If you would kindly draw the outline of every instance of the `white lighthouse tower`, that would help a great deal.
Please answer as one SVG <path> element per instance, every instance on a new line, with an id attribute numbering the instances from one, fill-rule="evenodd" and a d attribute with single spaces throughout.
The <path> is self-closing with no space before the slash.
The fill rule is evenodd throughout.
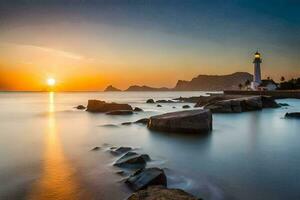
<path id="1" fill-rule="evenodd" d="M 253 60 L 254 66 L 254 71 L 253 82 L 251 84 L 251 89 L 254 90 L 258 90 L 258 88 L 260 85 L 262 81 L 261 80 L 261 72 L 260 63 L 262 63 L 261 55 L 258 51 L 255 53 L 254 62 Z"/>

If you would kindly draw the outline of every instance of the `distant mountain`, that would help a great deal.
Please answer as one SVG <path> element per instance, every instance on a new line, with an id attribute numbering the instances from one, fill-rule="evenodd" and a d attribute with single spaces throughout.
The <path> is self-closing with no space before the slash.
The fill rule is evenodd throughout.
<path id="1" fill-rule="evenodd" d="M 155 88 L 147 86 L 142 86 L 134 85 L 132 86 L 131 86 L 127 89 L 124 91 L 170 91 L 171 89 L 165 87 L 159 88 Z"/>
<path id="2" fill-rule="evenodd" d="M 109 87 L 108 85 L 104 91 L 106 92 L 113 91 L 122 91 L 120 89 L 116 88 L 111 85 L 109 85 Z"/>
<path id="3" fill-rule="evenodd" d="M 205 90 L 209 91 L 222 90 L 237 89 L 239 84 L 243 84 L 248 80 L 252 81 L 253 77 L 250 73 L 244 72 L 237 72 L 232 74 L 226 75 L 200 75 L 190 81 L 180 80 L 177 83 L 174 89 L 172 90 L 187 91 Z"/>

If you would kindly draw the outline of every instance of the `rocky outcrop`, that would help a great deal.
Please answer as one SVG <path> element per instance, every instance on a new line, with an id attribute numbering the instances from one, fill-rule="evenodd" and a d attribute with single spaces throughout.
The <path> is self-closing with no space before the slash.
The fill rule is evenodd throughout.
<path id="1" fill-rule="evenodd" d="M 75 107 L 76 109 L 81 110 L 87 109 L 86 108 L 86 107 L 82 105 L 79 105 Z"/>
<path id="2" fill-rule="evenodd" d="M 175 103 L 175 101 L 171 100 L 157 100 L 156 103 Z"/>
<path id="3" fill-rule="evenodd" d="M 149 99 L 145 102 L 148 103 L 154 103 L 156 102 L 152 99 Z"/>
<path id="4" fill-rule="evenodd" d="M 266 96 L 260 96 L 261 98 L 263 108 L 275 108 L 282 107 L 277 103 L 276 102 L 272 97 Z"/>
<path id="5" fill-rule="evenodd" d="M 147 118 L 144 118 L 140 119 L 134 122 L 135 123 L 147 124 L 149 121 L 149 119 Z"/>
<path id="6" fill-rule="evenodd" d="M 148 124 L 148 128 L 152 130 L 164 131 L 171 132 L 194 133 L 207 132 L 212 130 L 212 115 L 210 111 L 208 110 L 204 110 L 201 109 L 197 110 L 193 110 L 183 111 L 168 113 L 151 117 L 150 118 Z"/>
<path id="7" fill-rule="evenodd" d="M 94 147 L 93 149 L 90 150 L 93 151 L 97 151 L 101 149 L 101 148 L 97 146 L 98 147 Z"/>
<path id="8" fill-rule="evenodd" d="M 113 110 L 115 111 L 106 112 L 107 115 L 129 115 L 133 114 L 133 111 L 131 110 Z"/>
<path id="9" fill-rule="evenodd" d="M 132 194 L 127 200 L 202 200 L 200 199 L 195 197 L 180 189 L 169 189 L 163 186 L 151 186 L 146 189 L 142 190 L 140 190 Z"/>
<path id="10" fill-rule="evenodd" d="M 280 106 L 272 99 L 272 98 L 264 96 L 252 96 L 248 97 L 244 97 L 240 98 L 217 101 L 213 100 L 213 103 L 209 103 L 203 108 L 211 110 L 214 113 L 237 113 L 251 111 L 260 110 L 264 108 L 275 108 Z"/>
<path id="11" fill-rule="evenodd" d="M 106 101 L 94 100 L 88 100 L 87 111 L 92 112 L 107 112 L 119 110 L 132 110 L 132 107 L 128 104 L 109 103 L 104 102 Z"/>
<path id="12" fill-rule="evenodd" d="M 137 171 L 128 178 L 125 182 L 131 188 L 135 191 L 139 190 L 144 189 L 149 186 L 158 185 L 167 186 L 167 179 L 165 174 L 163 170 L 158 168 L 148 168 L 144 169 L 141 169 Z"/>
<path id="13" fill-rule="evenodd" d="M 285 116 L 287 118 L 291 118 L 300 119 L 300 112 L 292 112 L 290 113 L 286 113 Z"/>
<path id="14" fill-rule="evenodd" d="M 142 112 L 144 110 L 138 107 L 135 107 L 133 111 L 138 112 Z"/>
<path id="15" fill-rule="evenodd" d="M 111 153 L 117 155 L 119 155 L 130 151 L 131 150 L 133 149 L 130 147 L 123 147 L 115 148 L 117 147 L 112 147 L 111 149 Z"/>
<path id="16" fill-rule="evenodd" d="M 151 158 L 148 155 L 144 154 L 138 154 L 134 152 L 127 152 L 127 153 L 117 160 L 114 164 L 114 166 L 126 168 L 130 168 L 137 169 L 144 168 L 146 165 L 147 160 Z"/>
<path id="17" fill-rule="evenodd" d="M 111 92 L 122 91 L 120 89 L 116 88 L 111 85 L 109 85 L 109 87 L 108 85 L 104 91 L 105 92 Z"/>

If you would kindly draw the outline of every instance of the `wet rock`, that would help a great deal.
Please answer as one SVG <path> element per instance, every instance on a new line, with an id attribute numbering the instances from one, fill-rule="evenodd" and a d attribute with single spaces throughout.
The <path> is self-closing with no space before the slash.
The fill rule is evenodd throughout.
<path id="1" fill-rule="evenodd" d="M 162 107 L 162 105 L 158 104 L 157 107 Z"/>
<path id="2" fill-rule="evenodd" d="M 146 165 L 147 160 L 145 159 L 145 155 L 143 154 L 138 154 L 134 152 L 128 152 L 120 158 L 114 163 L 114 166 L 126 168 L 131 168 L 135 169 L 144 168 Z"/>
<path id="3" fill-rule="evenodd" d="M 133 114 L 133 111 L 131 110 L 113 110 L 115 111 L 106 112 L 107 115 L 129 115 Z"/>
<path id="4" fill-rule="evenodd" d="M 197 103 L 199 99 L 199 96 L 194 96 L 192 97 L 181 97 L 173 99 L 173 100 L 181 102 L 192 103 Z"/>
<path id="5" fill-rule="evenodd" d="M 109 103 L 104 102 L 106 101 L 94 100 L 88 100 L 88 102 L 87 111 L 92 112 L 107 112 L 121 110 L 127 110 L 132 111 L 132 107 L 128 104 Z"/>
<path id="6" fill-rule="evenodd" d="M 182 108 L 185 109 L 186 109 L 191 107 L 188 105 L 183 105 Z"/>
<path id="7" fill-rule="evenodd" d="M 168 100 L 157 100 L 156 103 L 174 103 L 176 101 Z"/>
<path id="8" fill-rule="evenodd" d="M 93 149 L 90 150 L 93 151 L 97 151 L 101 149 L 101 148 L 97 146 L 98 147 L 94 147 Z"/>
<path id="9" fill-rule="evenodd" d="M 193 110 L 174 112 L 164 114 L 150 117 L 150 119 L 148 123 L 148 128 L 152 130 L 164 131 L 169 132 L 195 133 L 207 132 L 212 130 L 212 115 L 210 111 L 208 110 L 198 109 L 200 110 Z"/>
<path id="10" fill-rule="evenodd" d="M 289 104 L 285 103 L 278 103 L 279 106 L 285 106 L 283 107 L 287 106 L 291 106 Z"/>
<path id="11" fill-rule="evenodd" d="M 131 122 L 124 122 L 120 125 L 131 125 L 133 123 Z"/>
<path id="12" fill-rule="evenodd" d="M 177 107 L 174 106 L 171 108 L 175 109 Z"/>
<path id="13" fill-rule="evenodd" d="M 144 169 L 141 169 L 137 171 L 128 178 L 125 182 L 129 187 L 135 191 L 139 190 L 144 189 L 149 186 L 158 185 L 167 186 L 167 179 L 165 174 L 163 170 L 159 168 L 148 168 Z"/>
<path id="14" fill-rule="evenodd" d="M 113 147 L 110 149 L 112 150 L 111 153 L 117 155 L 119 155 L 130 151 L 133 149 L 130 147 L 121 147 L 117 148 Z"/>
<path id="15" fill-rule="evenodd" d="M 264 108 L 276 108 L 280 106 L 272 99 L 272 98 L 264 96 L 251 96 L 249 97 L 245 97 L 233 99 L 219 101 L 212 103 L 208 104 L 203 108 L 208 109 L 209 109 L 214 113 L 238 113 L 242 112 L 260 110 Z"/>
<path id="16" fill-rule="evenodd" d="M 267 96 L 260 96 L 261 98 L 262 104 L 264 109 L 265 108 L 277 108 L 281 106 L 271 97 Z"/>
<path id="17" fill-rule="evenodd" d="M 197 198 L 186 192 L 180 189 L 169 189 L 163 186 L 151 186 L 146 189 L 142 190 L 140 190 L 132 194 L 127 200 L 202 200 L 198 198 Z"/>
<path id="18" fill-rule="evenodd" d="M 149 99 L 145 102 L 148 103 L 154 103 L 156 102 L 152 99 Z"/>
<path id="19" fill-rule="evenodd" d="M 126 174 L 124 171 L 120 170 L 121 171 L 117 171 L 116 174 L 123 176 Z"/>
<path id="20" fill-rule="evenodd" d="M 134 110 L 136 112 L 142 112 L 144 110 L 138 107 L 135 107 Z"/>
<path id="21" fill-rule="evenodd" d="M 149 120 L 148 118 L 143 118 L 141 119 L 140 119 L 134 122 L 135 123 L 147 124 Z"/>
<path id="22" fill-rule="evenodd" d="M 87 109 L 86 108 L 86 107 L 82 105 L 79 105 L 75 107 L 76 109 L 81 110 Z"/>
<path id="23" fill-rule="evenodd" d="M 285 116 L 287 118 L 291 118 L 300 119 L 300 112 L 292 112 L 290 113 L 286 113 Z"/>

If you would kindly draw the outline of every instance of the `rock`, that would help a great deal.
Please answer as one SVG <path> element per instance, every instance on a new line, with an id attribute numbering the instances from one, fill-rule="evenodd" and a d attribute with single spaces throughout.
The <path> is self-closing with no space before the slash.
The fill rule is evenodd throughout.
<path id="1" fill-rule="evenodd" d="M 291 106 L 289 104 L 285 103 L 278 103 L 279 106 Z"/>
<path id="2" fill-rule="evenodd" d="M 147 155 L 143 154 L 138 154 L 134 152 L 128 152 L 120 158 L 114 163 L 114 166 L 128 168 L 132 168 L 136 169 L 143 168 L 146 166 L 146 161 Z"/>
<path id="3" fill-rule="evenodd" d="M 202 200 L 200 199 L 195 197 L 180 189 L 169 189 L 163 186 L 151 186 L 146 189 L 142 190 L 140 190 L 132 194 L 127 200 Z"/>
<path id="4" fill-rule="evenodd" d="M 136 112 L 142 112 L 144 110 L 138 107 L 135 107 L 134 110 Z"/>
<path id="5" fill-rule="evenodd" d="M 197 103 L 199 99 L 199 96 L 194 96 L 192 97 L 181 97 L 173 99 L 173 100 L 181 102 L 192 103 Z"/>
<path id="6" fill-rule="evenodd" d="M 86 108 L 86 107 L 82 105 L 79 105 L 74 108 L 81 110 L 87 109 Z"/>
<path id="7" fill-rule="evenodd" d="M 162 105 L 158 104 L 157 107 L 162 107 Z"/>
<path id="8" fill-rule="evenodd" d="M 245 97 L 233 99 L 223 100 L 210 103 L 203 107 L 206 109 L 210 109 L 213 113 L 238 113 L 242 112 L 260 110 L 264 108 L 275 108 L 280 106 L 270 97 L 264 96 L 251 96 L 249 97 Z"/>
<path id="9" fill-rule="evenodd" d="M 167 186 L 167 179 L 165 174 L 163 170 L 158 168 L 148 168 L 144 169 L 141 169 L 136 172 L 129 177 L 125 182 L 131 188 L 135 191 L 139 190 L 144 189 L 149 186 L 158 185 Z"/>
<path id="10" fill-rule="evenodd" d="M 171 108 L 175 109 L 177 107 L 174 106 Z"/>
<path id="11" fill-rule="evenodd" d="M 175 103 L 175 101 L 169 100 L 157 100 L 156 103 Z"/>
<path id="12" fill-rule="evenodd" d="M 97 151 L 101 149 L 100 147 L 94 147 L 94 148 L 90 150 L 92 151 Z"/>
<path id="13" fill-rule="evenodd" d="M 148 118 L 143 118 L 141 119 L 140 119 L 134 122 L 135 123 L 147 124 L 149 120 Z"/>
<path id="14" fill-rule="evenodd" d="M 150 117 L 150 119 L 148 123 L 148 128 L 152 130 L 154 130 L 172 132 L 194 133 L 207 132 L 212 130 L 212 115 L 210 111 L 208 110 L 198 109 L 200 110 L 193 110 L 174 112 L 164 114 Z"/>
<path id="15" fill-rule="evenodd" d="M 120 125 L 131 125 L 133 123 L 131 122 L 124 122 Z"/>
<path id="16" fill-rule="evenodd" d="M 108 85 L 104 91 L 105 92 L 111 92 L 122 91 L 120 89 L 116 88 L 111 85 L 109 85 L 109 87 Z"/>
<path id="17" fill-rule="evenodd" d="M 120 170 L 121 171 L 117 171 L 116 174 L 123 176 L 126 174 L 124 171 Z"/>
<path id="18" fill-rule="evenodd" d="M 112 150 L 111 153 L 117 155 L 119 155 L 130 151 L 131 150 L 133 149 L 130 147 L 121 147 L 117 148 L 113 147 L 110 149 Z"/>
<path id="19" fill-rule="evenodd" d="M 225 100 L 241 98 L 246 97 L 248 96 L 238 95 L 230 95 L 216 94 L 212 94 L 209 96 L 202 96 L 198 97 L 198 99 L 194 107 L 202 107 L 208 104 L 210 104 L 220 101 Z"/>
<path id="20" fill-rule="evenodd" d="M 112 111 L 106 112 L 107 115 L 129 115 L 133 114 L 133 111 L 131 110 L 116 110 Z"/>
<path id="21" fill-rule="evenodd" d="M 292 112 L 290 113 L 286 113 L 285 116 L 287 118 L 291 118 L 300 119 L 300 112 Z"/>
<path id="22" fill-rule="evenodd" d="M 119 110 L 132 110 L 132 107 L 128 104 L 109 103 L 104 102 L 106 101 L 94 100 L 88 100 L 88 102 L 87 111 L 92 112 L 107 112 Z"/>
<path id="23" fill-rule="evenodd" d="M 188 105 L 183 105 L 182 108 L 185 109 L 186 109 L 191 107 Z"/>
<path id="24" fill-rule="evenodd" d="M 145 102 L 148 103 L 155 103 L 153 99 L 149 99 Z"/>
<path id="25" fill-rule="evenodd" d="M 266 96 L 261 96 L 262 104 L 263 104 L 263 108 L 277 108 L 281 106 L 277 103 L 276 102 L 272 97 Z"/>

